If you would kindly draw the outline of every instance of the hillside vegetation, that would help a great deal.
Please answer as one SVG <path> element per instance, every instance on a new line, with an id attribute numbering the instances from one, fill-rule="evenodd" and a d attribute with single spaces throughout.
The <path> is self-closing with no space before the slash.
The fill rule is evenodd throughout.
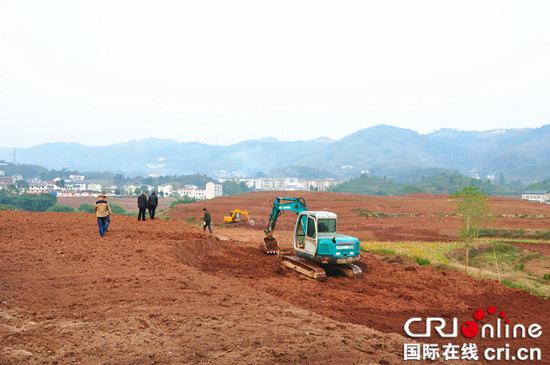
<path id="1" fill-rule="evenodd" d="M 411 130 L 384 125 L 380 125 L 360 130 L 339 140 L 324 138 L 306 141 L 280 141 L 274 138 L 245 141 L 227 146 L 215 146 L 192 142 L 179 143 L 173 140 L 152 138 L 107 146 L 86 146 L 76 143 L 50 143 L 17 150 L 18 161 L 22 163 L 32 163 L 55 169 L 67 167 L 72 170 L 91 171 L 97 168 L 97 160 L 102 161 L 102 168 L 107 171 L 115 171 L 131 176 L 190 174 L 199 173 L 215 177 L 248 176 L 288 176 L 304 178 L 329 178 L 346 179 L 359 176 L 360 172 L 369 171 L 370 175 L 391 177 L 398 181 L 409 181 L 447 170 L 454 170 L 466 175 L 476 175 L 483 178 L 489 175 L 501 176 L 508 182 L 522 180 L 525 184 L 547 179 L 550 168 L 550 124 L 539 128 L 507 129 L 480 132 L 444 129 L 428 134 L 420 134 Z M 13 148 L 0 148 L 0 159 L 9 160 L 13 157 Z"/>

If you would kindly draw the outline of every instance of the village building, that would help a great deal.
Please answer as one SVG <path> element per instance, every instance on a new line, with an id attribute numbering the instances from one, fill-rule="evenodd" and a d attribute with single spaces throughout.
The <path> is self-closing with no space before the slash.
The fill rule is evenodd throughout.
<path id="1" fill-rule="evenodd" d="M 223 194 L 222 184 L 211 182 L 207 182 L 209 183 L 206 183 L 205 195 L 205 199 L 211 199 L 217 197 L 221 197 Z"/>
<path id="2" fill-rule="evenodd" d="M 550 203 L 550 190 L 527 190 L 522 193 L 522 199 L 525 199 L 530 201 L 533 202 Z"/>
<path id="3" fill-rule="evenodd" d="M 171 185 L 160 185 L 162 186 L 158 186 L 158 190 L 159 194 L 163 194 L 163 196 L 167 197 L 172 195 L 174 192 L 174 187 Z"/>
<path id="4" fill-rule="evenodd" d="M 102 185 L 97 183 L 92 183 L 94 182 L 87 184 L 87 189 L 88 191 L 101 192 L 102 190 Z"/>
<path id="5" fill-rule="evenodd" d="M 48 184 L 43 182 L 30 182 L 29 185 L 29 192 L 34 193 L 44 193 L 48 192 Z"/>

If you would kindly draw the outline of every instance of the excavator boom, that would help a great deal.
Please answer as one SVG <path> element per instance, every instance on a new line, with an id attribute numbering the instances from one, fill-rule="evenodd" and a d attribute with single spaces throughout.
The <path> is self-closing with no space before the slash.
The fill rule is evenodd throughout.
<path id="1" fill-rule="evenodd" d="M 264 230 L 266 236 L 263 245 L 260 247 L 262 251 L 268 254 L 277 254 L 280 249 L 277 241 L 273 236 L 273 231 L 275 228 L 279 216 L 286 211 L 292 211 L 298 214 L 303 211 L 309 210 L 303 197 L 296 198 L 294 197 L 276 197 L 272 204 L 272 208 L 266 230 Z"/>

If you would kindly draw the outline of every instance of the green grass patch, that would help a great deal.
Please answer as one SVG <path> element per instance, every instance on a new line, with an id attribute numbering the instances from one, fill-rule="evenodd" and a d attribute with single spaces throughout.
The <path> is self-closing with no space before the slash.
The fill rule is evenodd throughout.
<path id="1" fill-rule="evenodd" d="M 185 220 L 187 223 L 191 223 L 196 220 L 196 217 L 192 216 L 190 217 L 185 218 Z"/>
<path id="2" fill-rule="evenodd" d="M 372 249 L 371 251 L 373 252 L 387 254 L 391 255 L 395 255 L 397 254 L 395 250 L 384 248 L 380 248 L 376 249 Z"/>
<path id="3" fill-rule="evenodd" d="M 492 228 L 490 229 L 480 229 L 479 237 L 492 237 L 507 238 L 520 239 L 524 238 L 537 239 L 541 239 L 550 240 L 550 231 L 528 231 L 516 229 L 500 229 Z"/>
<path id="4" fill-rule="evenodd" d="M 430 264 L 430 260 L 425 258 L 419 257 L 415 257 L 416 262 L 421 266 L 429 266 Z"/>
<path id="5" fill-rule="evenodd" d="M 378 218 L 382 218 L 389 217 L 390 215 L 385 213 L 368 210 L 363 208 L 359 208 L 357 211 L 357 215 L 366 217 L 368 219 L 369 217 Z"/>
<path id="6" fill-rule="evenodd" d="M 524 290 L 528 292 L 531 292 L 530 288 L 524 285 L 513 282 L 506 280 L 502 280 L 501 283 L 507 287 L 511 288 L 515 288 Z"/>
<path id="7" fill-rule="evenodd" d="M 373 252 L 382 253 L 393 254 L 411 258 L 418 262 L 419 259 L 426 265 L 428 261 L 431 264 L 445 264 L 449 263 L 446 253 L 461 247 L 463 247 L 463 243 L 451 242 L 389 242 L 369 241 L 361 243 L 361 249 L 365 251 L 368 250 Z"/>

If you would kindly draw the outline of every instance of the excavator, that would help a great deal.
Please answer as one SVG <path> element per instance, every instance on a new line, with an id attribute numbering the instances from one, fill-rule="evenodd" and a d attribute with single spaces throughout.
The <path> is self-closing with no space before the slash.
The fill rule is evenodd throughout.
<path id="1" fill-rule="evenodd" d="M 276 197 L 272 204 L 272 209 L 267 227 L 264 231 L 265 235 L 264 242 L 260 247 L 262 251 L 268 254 L 278 254 L 284 265 L 309 277 L 319 280 L 324 280 L 326 276 L 325 268 L 330 267 L 352 278 L 360 278 L 363 274 L 360 267 L 352 263 L 360 259 L 360 244 L 357 238 L 336 233 L 337 216 L 334 212 L 318 211 L 310 211 L 303 197 Z M 293 234 L 293 250 L 281 250 L 276 239 L 273 234 L 279 216 L 287 211 L 292 211 L 298 215 Z"/>
<path id="2" fill-rule="evenodd" d="M 246 221 L 252 226 L 255 224 L 254 220 L 250 219 L 247 211 L 243 211 L 238 209 L 236 209 L 230 212 L 230 216 L 225 216 L 224 219 L 224 223 L 229 223 L 235 225 L 238 223 L 243 222 L 244 220 L 243 216 L 246 217 Z"/>

